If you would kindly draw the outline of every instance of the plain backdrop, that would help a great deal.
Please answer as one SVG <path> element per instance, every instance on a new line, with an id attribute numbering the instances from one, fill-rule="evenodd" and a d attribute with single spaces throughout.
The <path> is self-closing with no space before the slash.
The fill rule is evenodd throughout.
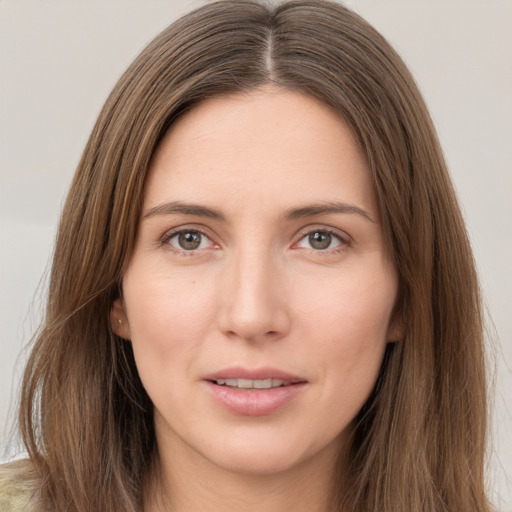
<path id="1" fill-rule="evenodd" d="M 170 0 L 0 0 L 0 446 L 5 461 L 17 451 L 7 436 L 15 414 L 15 396 L 26 353 L 22 352 L 40 318 L 48 268 L 57 221 L 63 199 L 84 145 L 105 98 L 124 69 L 148 41 L 176 17 L 203 2 Z M 496 371 L 493 425 L 494 445 L 490 460 L 490 494 L 502 512 L 512 512 L 512 96 L 512 0 L 350 0 L 345 3 L 364 16 L 389 39 L 410 66 L 427 101 L 440 136 L 468 226 L 480 274 L 489 318 L 489 338 L 493 340 Z"/>

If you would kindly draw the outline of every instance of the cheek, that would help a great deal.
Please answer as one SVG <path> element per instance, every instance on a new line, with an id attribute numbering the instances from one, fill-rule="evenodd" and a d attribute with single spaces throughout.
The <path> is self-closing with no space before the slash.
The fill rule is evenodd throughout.
<path id="1" fill-rule="evenodd" d="M 306 339 L 316 340 L 311 355 L 312 360 L 316 360 L 318 366 L 323 366 L 327 380 L 332 384 L 331 393 L 341 392 L 346 400 L 353 401 L 356 408 L 364 403 L 374 384 L 379 372 L 388 336 L 389 325 L 396 298 L 396 280 L 393 272 L 377 272 L 373 275 L 365 273 L 359 277 L 355 271 L 332 281 L 322 290 L 302 295 L 299 308 Z"/>
<path id="2" fill-rule="evenodd" d="M 176 362 L 183 365 L 192 359 L 195 350 L 205 336 L 213 315 L 214 306 L 211 288 L 202 280 L 171 275 L 158 274 L 154 277 L 149 273 L 127 272 L 123 284 L 126 311 L 131 333 L 131 338 L 139 372 L 149 374 L 159 368 L 169 368 L 169 363 Z"/>
<path id="3" fill-rule="evenodd" d="M 331 418 L 330 423 L 333 435 L 342 430 L 352 423 L 372 392 L 378 377 L 387 343 L 386 336 L 389 309 L 380 303 L 376 304 L 373 300 L 341 301 L 338 317 L 333 313 L 326 321 L 330 326 L 329 333 L 320 344 L 318 352 L 327 364 L 324 368 L 324 395 Z M 378 305 L 382 308 L 377 311 Z"/>
<path id="4" fill-rule="evenodd" d="M 355 272 L 349 271 L 325 282 L 317 282 L 315 287 L 308 287 L 308 293 L 295 294 L 298 299 L 299 318 L 304 319 L 311 329 L 326 329 L 341 340 L 357 339 L 362 345 L 376 341 L 385 341 L 396 298 L 397 289 L 396 280 L 393 272 L 377 272 L 373 275 L 369 274 L 359 275 Z"/>

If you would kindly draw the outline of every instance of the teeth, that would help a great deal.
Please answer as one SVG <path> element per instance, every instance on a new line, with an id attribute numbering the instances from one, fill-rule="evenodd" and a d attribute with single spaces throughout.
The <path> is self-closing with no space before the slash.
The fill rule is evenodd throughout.
<path id="1" fill-rule="evenodd" d="M 256 380 L 252 381 L 252 387 L 258 389 L 268 389 L 272 387 L 278 387 L 276 386 L 272 386 L 272 379 L 266 379 L 264 380 Z"/>
<path id="2" fill-rule="evenodd" d="M 251 380 L 249 379 L 217 379 L 216 382 L 217 385 L 223 385 L 236 388 L 245 389 L 268 389 L 275 388 L 292 384 L 289 382 L 278 379 Z"/>
<path id="3" fill-rule="evenodd" d="M 245 389 L 249 389 L 253 388 L 253 382 L 252 380 L 244 379 L 238 379 L 238 387 L 241 388 Z"/>

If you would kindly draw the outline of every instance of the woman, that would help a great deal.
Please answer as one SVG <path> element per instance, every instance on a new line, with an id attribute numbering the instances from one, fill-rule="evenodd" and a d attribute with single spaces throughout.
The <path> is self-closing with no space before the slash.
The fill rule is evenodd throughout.
<path id="1" fill-rule="evenodd" d="M 483 480 L 486 410 L 481 313 L 475 269 L 465 230 L 431 120 L 408 70 L 382 37 L 348 9 L 328 2 L 304 0 L 267 7 L 247 0 L 212 3 L 176 21 L 143 51 L 114 88 L 89 139 L 64 207 L 53 262 L 46 320 L 32 351 L 24 377 L 19 423 L 30 460 L 2 469 L 4 508 L 57 511 L 168 510 L 489 511 Z"/>

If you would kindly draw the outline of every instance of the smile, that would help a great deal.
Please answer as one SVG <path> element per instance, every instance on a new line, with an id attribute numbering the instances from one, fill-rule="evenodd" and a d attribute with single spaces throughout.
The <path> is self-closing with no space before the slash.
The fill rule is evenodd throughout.
<path id="1" fill-rule="evenodd" d="M 293 383 L 279 379 L 264 379 L 260 380 L 256 379 L 255 380 L 239 378 L 240 379 L 218 379 L 214 381 L 216 385 L 239 389 L 267 389 L 278 388 L 283 386 L 287 386 Z"/>
<path id="2" fill-rule="evenodd" d="M 202 379 L 215 403 L 231 413 L 240 416 L 265 416 L 283 410 L 305 392 L 308 387 L 308 381 L 302 377 L 274 368 L 268 368 L 250 369 L 238 367 L 232 367 L 207 375 Z"/>

